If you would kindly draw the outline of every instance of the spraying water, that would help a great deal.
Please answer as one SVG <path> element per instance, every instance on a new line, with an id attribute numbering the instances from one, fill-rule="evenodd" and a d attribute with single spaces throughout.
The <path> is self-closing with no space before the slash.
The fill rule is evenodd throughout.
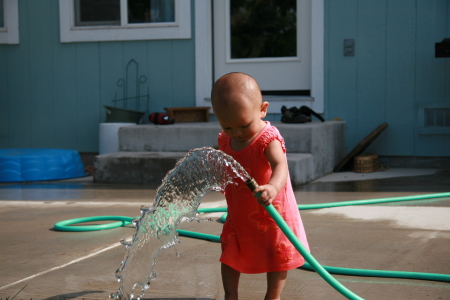
<path id="1" fill-rule="evenodd" d="M 202 197 L 212 190 L 221 191 L 236 178 L 241 178 L 244 182 L 251 178 L 247 172 L 232 157 L 212 148 L 206 147 L 191 150 L 187 155 L 176 164 L 175 168 L 166 175 L 161 186 L 157 190 L 155 201 L 151 208 L 141 208 L 141 217 L 134 220 L 135 232 L 131 241 L 121 241 L 126 247 L 126 253 L 125 257 L 116 273 L 120 286 L 117 292 L 109 296 L 115 299 L 140 299 L 149 287 L 151 278 L 157 277 L 153 269 L 156 263 L 156 258 L 162 249 L 172 247 L 179 242 L 176 231 L 177 224 L 185 220 L 190 221 L 194 219 Z"/>

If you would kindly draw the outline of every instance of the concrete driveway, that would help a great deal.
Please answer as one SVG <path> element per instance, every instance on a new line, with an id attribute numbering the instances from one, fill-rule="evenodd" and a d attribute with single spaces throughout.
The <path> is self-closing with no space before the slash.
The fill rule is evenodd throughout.
<path id="1" fill-rule="evenodd" d="M 141 205 L 152 205 L 156 187 L 141 185 L 95 184 L 90 176 L 73 180 L 20 184 L 0 184 L 0 233 L 2 244 L 0 259 L 0 299 L 29 299 L 107 299 L 109 294 L 117 291 L 119 285 L 114 276 L 126 251 L 118 241 L 123 238 L 129 239 L 135 231 L 129 226 L 102 231 L 82 232 L 54 232 L 53 225 L 58 221 L 75 218 L 107 215 L 138 216 Z M 450 274 L 450 197 L 436 199 L 357 206 L 340 207 L 301 211 L 312 253 L 319 262 L 326 266 Z M 367 199 L 450 192 L 450 171 L 394 170 L 369 174 L 339 173 L 302 186 L 295 191 L 299 204 Z M 199 299 L 204 300 L 223 299 L 219 258 L 220 244 L 181 236 L 182 242 L 173 249 L 163 250 L 157 260 L 156 271 L 158 275 L 145 295 L 145 299 Z M 450 299 L 450 283 L 430 281 L 336 275 L 335 278 L 364 299 Z M 282 299 L 345 299 L 314 272 L 298 269 L 290 271 Z M 259 275 L 243 275 L 240 284 L 240 299 L 263 299 L 265 291 L 265 274 Z M 182 223 L 180 228 L 218 235 L 221 231 L 220 213 L 199 216 L 213 221 Z M 224 206 L 224 198 L 220 193 L 212 192 L 202 199 L 202 206 Z M 176 251 L 182 254 L 176 257 Z"/>

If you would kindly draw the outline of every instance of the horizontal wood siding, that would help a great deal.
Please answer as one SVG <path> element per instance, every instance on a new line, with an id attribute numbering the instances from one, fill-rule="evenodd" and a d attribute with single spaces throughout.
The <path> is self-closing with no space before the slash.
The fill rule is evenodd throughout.
<path id="1" fill-rule="evenodd" d="M 347 134 L 346 147 L 348 152 L 379 125 L 386 122 L 389 126 L 366 151 L 381 155 L 398 156 L 450 156 L 450 135 L 418 135 L 418 104 L 450 101 L 450 58 L 434 58 L 434 44 L 450 36 L 450 0 L 419 0 L 341 1 L 325 0 L 325 55 L 326 91 L 325 110 L 327 119 L 340 118 L 347 122 Z M 356 53 L 354 57 L 343 57 L 343 43 L 345 38 L 354 38 L 356 43 Z"/>
<path id="2" fill-rule="evenodd" d="M 325 109 L 327 113 L 327 119 L 341 118 L 347 122 L 347 136 L 351 137 L 357 135 L 357 127 L 353 125 L 357 123 L 358 100 L 357 95 L 357 61 L 352 57 L 345 57 L 343 54 L 343 47 L 344 39 L 349 38 L 355 38 L 357 34 L 358 7 L 357 0 L 344 0 L 342 1 L 330 1 L 328 7 L 325 11 L 325 22 L 326 28 L 324 45 L 325 43 L 325 99 L 330 101 L 326 102 Z M 339 27 L 334 25 L 339 23 Z"/>
<path id="3" fill-rule="evenodd" d="M 125 78 L 126 67 L 131 58 L 138 62 L 139 75 L 145 75 L 148 79 L 141 87 L 141 94 L 150 93 L 149 111 L 164 111 L 164 107 L 195 106 L 195 62 L 194 39 L 117 42 L 60 43 L 58 0 L 41 1 L 19 0 L 20 45 L 0 45 L 0 148 L 19 148 L 48 147 L 74 149 L 83 152 L 98 152 L 98 127 L 106 119 L 104 105 L 111 105 L 113 99 L 123 97 L 123 89 L 117 86 L 117 81 Z M 450 36 L 450 0 L 381 0 L 373 1 L 351 0 L 325 0 L 325 115 L 326 119 L 341 118 L 347 122 L 346 146 L 349 151 L 379 125 L 386 122 L 389 126 L 366 151 L 381 155 L 398 156 L 450 156 L 450 135 L 419 135 L 418 130 L 418 106 L 427 103 L 450 101 L 450 58 L 434 58 L 434 44 Z M 356 39 L 355 56 L 346 58 L 343 54 L 343 43 L 346 38 Z M 145 110 L 147 105 L 143 100 L 140 109 Z M 274 121 L 280 116 L 273 116 Z"/>
<path id="4" fill-rule="evenodd" d="M 83 152 L 98 152 L 99 126 L 106 118 L 104 105 L 111 105 L 116 93 L 118 98 L 123 97 L 121 88 L 116 85 L 118 80 L 125 77 L 125 67 L 132 58 L 138 63 L 139 75 L 147 76 L 147 82 L 141 85 L 141 95 L 146 94 L 148 88 L 150 96 L 149 110 L 164 112 L 164 107 L 177 106 L 195 106 L 195 93 L 194 40 L 163 40 L 122 42 L 60 43 L 58 0 L 45 1 L 19 0 L 20 45 L 0 45 L 0 86 L 0 148 L 54 148 L 73 149 Z M 140 106 L 141 111 L 146 109 L 146 104 L 143 100 Z M 134 92 L 130 88 L 128 97 Z"/>
<path id="5" fill-rule="evenodd" d="M 418 1 L 417 6 L 417 10 L 421 12 L 418 16 L 417 23 L 416 64 L 417 68 L 415 73 L 416 83 L 415 87 L 416 103 L 446 101 L 450 101 L 450 95 L 446 93 L 446 86 L 450 85 L 450 81 L 446 80 L 450 74 L 450 70 L 448 62 L 449 58 L 434 58 L 434 44 L 441 41 L 445 37 L 450 38 L 450 33 L 447 29 L 450 16 L 448 13 L 448 8 L 450 4 L 448 0 L 435 0 L 433 1 Z M 415 152 L 417 156 L 446 156 L 450 155 L 450 149 L 448 148 L 450 136 L 446 135 L 444 140 L 442 135 L 419 135 L 416 139 Z M 432 45 L 433 47 L 427 46 Z"/>
<path id="6" fill-rule="evenodd" d="M 414 1 L 406 0 L 399 0 L 397 1 L 387 1 L 387 8 L 386 57 L 386 74 L 385 78 L 386 86 L 386 113 L 385 117 L 389 127 L 384 136 L 383 142 L 386 148 L 385 154 L 389 155 L 414 156 L 414 139 L 416 135 L 415 130 L 411 130 L 416 119 L 414 96 L 415 45 L 416 9 Z"/>

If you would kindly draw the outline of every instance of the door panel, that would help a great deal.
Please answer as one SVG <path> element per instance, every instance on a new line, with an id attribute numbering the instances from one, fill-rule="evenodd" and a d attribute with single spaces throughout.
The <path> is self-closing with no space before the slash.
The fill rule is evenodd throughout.
<path id="1" fill-rule="evenodd" d="M 254 77 L 259 82 L 262 91 L 271 91 L 275 94 L 280 91 L 289 91 L 293 94 L 301 95 L 311 90 L 311 15 L 310 0 L 289 0 L 268 2 L 263 0 L 249 0 L 245 1 L 231 0 L 214 0 L 214 80 L 229 72 L 244 72 Z"/>

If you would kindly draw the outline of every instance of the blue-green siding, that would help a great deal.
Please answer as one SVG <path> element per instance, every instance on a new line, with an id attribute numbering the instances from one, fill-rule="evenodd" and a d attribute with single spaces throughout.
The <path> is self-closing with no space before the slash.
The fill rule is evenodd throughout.
<path id="1" fill-rule="evenodd" d="M 418 104 L 426 102 L 450 102 L 450 58 L 434 58 L 434 44 L 450 36 L 450 0 L 379 0 L 375 1 L 341 0 L 325 0 L 325 109 L 327 118 L 340 118 L 347 121 L 347 150 L 350 150 L 379 125 L 386 122 L 389 126 L 367 150 L 383 155 L 396 156 L 450 156 L 450 135 L 419 135 L 417 127 L 418 117 Z M 343 57 L 343 41 L 347 38 L 354 38 L 356 42 L 356 55 L 352 57 Z"/>
<path id="2" fill-rule="evenodd" d="M 195 106 L 195 82 L 194 39 L 121 42 L 60 43 L 58 0 L 44 1 L 19 0 L 20 45 L 0 45 L 0 148 L 42 148 L 46 147 L 75 149 L 82 152 L 98 152 L 98 125 L 105 120 L 105 110 L 102 105 L 111 105 L 116 93 L 118 98 L 122 98 L 122 91 L 116 84 L 118 79 L 125 78 L 125 68 L 131 58 L 139 63 L 139 75 L 147 75 L 147 82 L 141 86 L 141 94 L 146 94 L 148 85 L 150 96 L 149 110 L 154 111 L 164 111 L 164 107 Z M 140 108 L 145 109 L 145 101 Z"/>
<path id="3" fill-rule="evenodd" d="M 145 94 L 148 85 L 150 96 L 150 111 L 163 111 L 164 107 L 195 106 L 195 39 L 194 10 L 192 6 L 192 39 L 116 42 L 60 43 L 58 0 L 39 1 L 19 0 L 20 45 L 0 45 L 0 148 L 17 148 L 46 147 L 75 149 L 82 152 L 98 152 L 98 127 L 105 119 L 104 105 L 111 105 L 116 93 L 121 97 L 121 90 L 116 85 L 118 79 L 125 77 L 125 68 L 131 58 L 139 63 L 139 75 L 147 75 L 147 82 L 140 89 Z M 450 58 L 434 58 L 434 44 L 450 36 L 450 0 L 325 0 L 325 115 L 326 119 L 341 118 L 347 122 L 347 136 L 346 145 L 348 151 L 384 121 L 390 125 L 368 149 L 381 155 L 398 156 L 450 156 L 450 135 L 419 135 L 418 130 L 418 104 L 450 101 Z M 356 56 L 343 57 L 343 40 L 352 37 L 356 42 Z M 270 116 L 277 121 L 280 116 Z"/>

